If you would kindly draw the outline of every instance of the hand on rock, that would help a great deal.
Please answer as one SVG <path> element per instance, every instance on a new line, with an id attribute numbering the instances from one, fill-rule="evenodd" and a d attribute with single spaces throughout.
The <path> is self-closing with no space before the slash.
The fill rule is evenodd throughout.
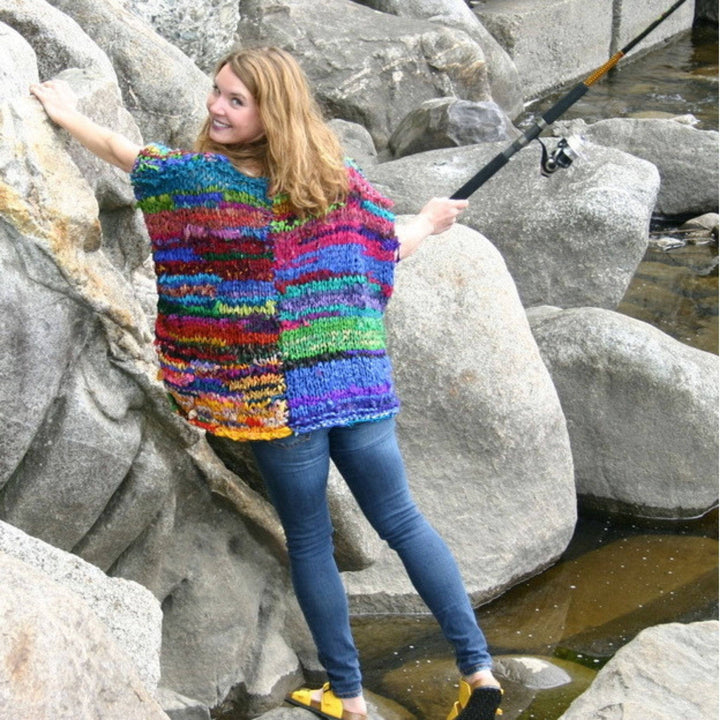
<path id="1" fill-rule="evenodd" d="M 59 124 L 62 117 L 76 109 L 78 97 L 66 82 L 59 80 L 50 80 L 39 84 L 34 84 L 29 87 L 30 91 L 42 104 L 49 117 L 55 122 Z"/>

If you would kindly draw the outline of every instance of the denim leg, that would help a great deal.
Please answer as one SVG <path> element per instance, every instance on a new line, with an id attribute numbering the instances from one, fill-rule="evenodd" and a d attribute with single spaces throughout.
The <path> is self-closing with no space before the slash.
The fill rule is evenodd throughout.
<path id="1" fill-rule="evenodd" d="M 345 428 L 333 428 L 329 435 L 331 457 L 351 489 L 362 510 L 379 535 L 398 553 L 412 583 L 439 623 L 445 637 L 454 647 L 459 670 L 464 675 L 493 666 L 485 638 L 478 625 L 456 562 L 445 543 L 419 510 L 411 497 L 402 458 L 396 440 L 394 419 L 365 423 Z"/>
<path id="2" fill-rule="evenodd" d="M 252 442 L 251 446 L 268 491 L 269 496 L 278 513 L 286 535 L 293 587 L 317 648 L 319 658 L 326 670 L 334 693 L 339 697 L 354 697 L 361 693 L 361 676 L 358 655 L 351 633 L 347 597 L 333 554 L 332 527 L 326 496 L 329 467 L 328 430 L 314 432 L 271 441 Z"/>

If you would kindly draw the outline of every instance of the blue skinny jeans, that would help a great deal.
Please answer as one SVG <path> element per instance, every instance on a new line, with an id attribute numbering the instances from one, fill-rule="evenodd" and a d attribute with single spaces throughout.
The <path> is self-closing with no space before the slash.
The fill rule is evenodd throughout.
<path id="1" fill-rule="evenodd" d="M 252 442 L 253 453 L 285 531 L 294 589 L 334 693 L 342 699 L 361 694 L 362 680 L 357 651 L 351 632 L 347 598 L 333 554 L 333 530 L 326 497 L 330 457 L 339 470 L 371 525 L 399 556 L 414 586 L 437 620 L 446 638 L 454 647 L 459 670 L 464 675 L 493 666 L 485 638 L 478 625 L 456 563 L 446 544 L 419 511 L 410 494 L 402 458 L 396 440 L 394 419 L 319 430 L 276 440 Z"/>

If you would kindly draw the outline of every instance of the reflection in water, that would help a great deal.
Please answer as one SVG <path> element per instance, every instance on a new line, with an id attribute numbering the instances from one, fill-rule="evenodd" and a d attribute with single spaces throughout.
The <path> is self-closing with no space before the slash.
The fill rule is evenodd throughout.
<path id="1" fill-rule="evenodd" d="M 653 325 L 681 342 L 712 353 L 718 354 L 718 256 L 717 239 L 708 237 L 704 244 L 693 243 L 684 244 L 666 251 L 655 247 L 649 247 L 618 309 L 622 313 Z"/>
<path id="2" fill-rule="evenodd" d="M 590 683 L 596 671 L 621 647 L 646 627 L 668 622 L 689 622 L 717 617 L 718 556 L 717 510 L 700 520 L 656 526 L 630 525 L 606 519 L 584 518 L 562 560 L 549 570 L 509 591 L 477 612 L 501 674 L 505 658 L 530 655 L 550 662 L 568 674 L 571 683 L 546 689 L 530 688 L 505 677 L 504 718 L 555 720 Z M 454 699 L 452 686 L 457 674 L 448 647 L 432 619 L 425 617 L 397 618 L 357 618 L 354 623 L 368 688 L 399 703 L 417 717 L 429 720 L 443 716 Z"/>
<path id="3" fill-rule="evenodd" d="M 590 683 L 595 673 L 617 650 L 645 627 L 667 622 L 686 622 L 717 618 L 718 558 L 718 510 L 697 521 L 653 526 L 581 516 L 575 536 L 561 561 L 553 568 L 516 587 L 477 612 L 501 671 L 503 658 L 519 655 L 545 658 L 571 678 L 571 683 L 541 690 L 505 678 L 504 718 L 508 720 L 555 720 Z M 717 29 L 700 29 L 683 35 L 672 43 L 637 60 L 625 62 L 568 111 L 564 118 L 582 117 L 590 122 L 609 117 L 669 116 L 692 113 L 701 120 L 698 127 L 718 129 L 717 85 L 718 59 Z M 382 710 L 387 718 L 443 719 L 455 697 L 456 670 L 448 647 L 431 617 L 355 618 L 354 627 L 364 668 L 366 687 L 398 704 Z M 688 244 L 673 250 L 650 249 L 619 310 L 656 326 L 683 342 L 717 353 L 717 239 L 711 242 Z M 540 114 L 560 96 L 537 103 Z"/>

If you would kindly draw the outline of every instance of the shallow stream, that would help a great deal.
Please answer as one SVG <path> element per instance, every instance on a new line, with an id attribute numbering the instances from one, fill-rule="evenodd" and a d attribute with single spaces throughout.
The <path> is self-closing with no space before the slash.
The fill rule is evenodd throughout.
<path id="1" fill-rule="evenodd" d="M 581 515 L 574 538 L 558 564 L 476 611 L 501 672 L 504 657 L 518 655 L 545 658 L 571 681 L 547 690 L 503 677 L 506 695 L 503 702 L 505 720 L 556 720 L 614 652 L 644 628 L 665 622 L 685 622 L 718 618 L 718 514 L 716 510 L 696 521 L 655 523 Z M 694 113 L 703 129 L 718 128 L 718 54 L 717 29 L 683 34 L 668 45 L 637 60 L 627 61 L 592 89 L 564 118 L 583 117 L 589 122 L 608 117 L 669 116 Z M 396 718 L 414 717 L 420 720 L 443 720 L 455 697 L 456 672 L 450 650 L 431 617 L 355 618 L 354 625 L 368 690 L 396 702 Z M 678 247 L 666 250 L 651 246 L 618 310 L 657 326 L 683 342 L 711 352 L 718 353 L 718 304 L 717 239 L 710 236 L 688 243 L 682 233 L 675 233 Z M 673 235 L 674 228 L 658 220 L 651 236 Z M 542 113 L 555 99 L 547 98 L 537 105 Z"/>

